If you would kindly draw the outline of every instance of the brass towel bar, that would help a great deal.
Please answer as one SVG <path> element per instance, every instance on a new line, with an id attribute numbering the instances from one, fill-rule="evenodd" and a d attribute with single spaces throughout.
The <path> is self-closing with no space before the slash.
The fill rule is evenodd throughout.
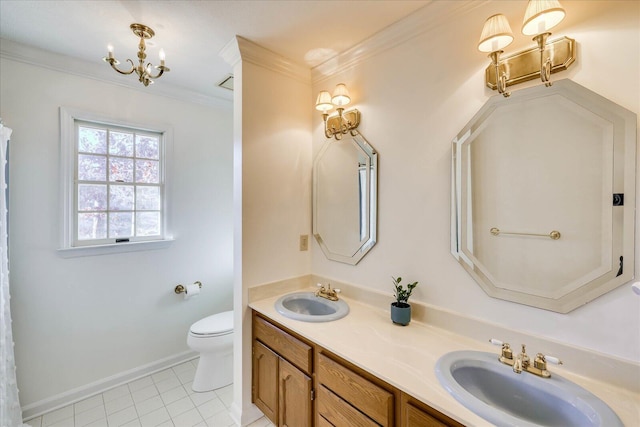
<path id="1" fill-rule="evenodd" d="M 556 240 L 560 239 L 561 235 L 559 231 L 554 230 L 547 234 L 529 233 L 512 232 L 508 232 L 502 231 L 496 227 L 490 228 L 490 233 L 495 236 L 497 236 L 501 234 L 516 235 L 536 236 L 547 237 L 551 238 L 552 240 Z"/>

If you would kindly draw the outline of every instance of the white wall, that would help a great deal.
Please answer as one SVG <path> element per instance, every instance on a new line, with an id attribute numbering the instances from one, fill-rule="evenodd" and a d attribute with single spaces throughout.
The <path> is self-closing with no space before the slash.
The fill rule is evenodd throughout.
<path id="1" fill-rule="evenodd" d="M 443 18 L 455 2 L 435 2 L 415 14 L 424 17 L 424 33 L 325 78 L 316 73 L 313 91 L 330 90 L 339 82 L 345 82 L 352 93 L 353 105 L 362 111 L 360 130 L 379 154 L 378 243 L 356 267 L 327 260 L 314 240 L 312 247 L 312 273 L 372 288 L 392 294 L 391 275 L 421 281 L 412 298 L 486 321 L 630 360 L 640 361 L 640 298 L 634 297 L 627 284 L 566 315 L 554 313 L 488 297 L 449 253 L 451 141 L 493 92 L 483 88 L 484 69 L 490 61 L 475 48 L 486 16 L 502 12 L 508 16 L 516 36 L 516 42 L 505 50 L 507 54 L 535 44 L 518 32 L 526 6 L 524 1 L 493 1 L 474 5 L 451 18 Z M 578 40 L 578 60 L 569 71 L 551 76 L 556 79 L 569 78 L 637 113 L 640 109 L 640 3 L 624 1 L 563 1 L 568 17 L 554 31 L 552 38 L 567 35 Z M 314 156 L 324 142 L 319 114 L 314 117 Z M 640 272 L 640 251 L 636 245 L 636 271 Z M 332 62 L 347 64 L 351 57 L 346 55 Z M 367 51 L 366 45 L 351 52 Z"/>
<path id="2" fill-rule="evenodd" d="M 243 426 L 254 420 L 256 408 L 251 405 L 251 350 L 252 346 L 251 317 L 248 307 L 248 289 L 253 286 L 308 274 L 310 270 L 310 251 L 299 251 L 299 235 L 309 234 L 311 221 L 310 201 L 311 185 L 311 132 L 312 114 L 310 74 L 308 69 L 301 68 L 245 39 L 238 38 L 227 46 L 234 68 L 234 153 L 235 171 L 234 205 L 236 222 L 234 263 L 236 267 L 234 304 L 236 332 L 242 330 L 242 335 L 236 335 L 234 343 L 234 401 L 231 412 L 233 418 Z"/>
<path id="3" fill-rule="evenodd" d="M 151 86 L 148 90 L 133 90 L 103 82 L 2 59 L 0 87 L 0 114 L 6 125 L 12 128 L 10 191 L 10 258 L 13 326 L 21 403 L 24 407 L 105 378 L 188 351 L 186 336 L 191 323 L 207 315 L 231 309 L 233 273 L 232 246 L 232 107 L 208 107 L 155 95 Z M 176 240 L 166 249 L 65 259 L 56 252 L 59 246 L 59 106 L 90 111 L 132 122 L 166 124 L 173 128 L 173 173 L 169 177 L 170 229 Z M 185 301 L 173 292 L 174 285 L 192 283 L 198 279 L 204 284 L 200 297 Z"/>

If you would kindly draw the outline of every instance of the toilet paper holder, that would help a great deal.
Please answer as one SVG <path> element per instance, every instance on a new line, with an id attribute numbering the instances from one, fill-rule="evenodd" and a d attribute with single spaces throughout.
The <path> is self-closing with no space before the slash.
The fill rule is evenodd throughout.
<path id="1" fill-rule="evenodd" d="M 175 287 L 174 292 L 177 294 L 185 293 L 186 291 L 185 287 L 183 285 L 179 284 Z M 199 281 L 197 281 L 193 283 L 196 284 L 200 287 L 198 288 L 202 288 L 202 283 Z"/>

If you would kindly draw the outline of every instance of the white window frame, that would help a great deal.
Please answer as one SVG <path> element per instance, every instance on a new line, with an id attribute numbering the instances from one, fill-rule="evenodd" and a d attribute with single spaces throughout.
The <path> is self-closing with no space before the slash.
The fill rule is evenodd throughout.
<path id="1" fill-rule="evenodd" d="M 172 141 L 172 129 L 168 126 L 153 124 L 141 124 L 84 111 L 60 107 L 60 139 L 61 143 L 60 164 L 61 212 L 61 239 L 59 253 L 65 257 L 83 256 L 154 249 L 168 247 L 173 240 L 169 230 L 169 187 L 171 167 Z M 160 158 L 161 164 L 160 170 L 161 196 L 162 201 L 161 212 L 161 225 L 160 236 L 155 236 L 151 239 L 139 240 L 133 239 L 116 243 L 115 238 L 108 242 L 76 242 L 77 215 L 76 196 L 77 191 L 76 186 L 77 137 L 76 122 L 85 122 L 99 126 L 127 128 L 137 131 L 159 133 L 162 137 Z"/>

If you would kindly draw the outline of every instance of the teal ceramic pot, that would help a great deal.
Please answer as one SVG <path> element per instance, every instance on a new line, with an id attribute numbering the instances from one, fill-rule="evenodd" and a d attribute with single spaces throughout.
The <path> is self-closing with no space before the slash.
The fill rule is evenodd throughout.
<path id="1" fill-rule="evenodd" d="M 405 326 L 410 323 L 411 317 L 411 306 L 406 303 L 401 303 L 395 302 L 391 304 L 391 320 L 395 323 L 400 325 Z"/>

